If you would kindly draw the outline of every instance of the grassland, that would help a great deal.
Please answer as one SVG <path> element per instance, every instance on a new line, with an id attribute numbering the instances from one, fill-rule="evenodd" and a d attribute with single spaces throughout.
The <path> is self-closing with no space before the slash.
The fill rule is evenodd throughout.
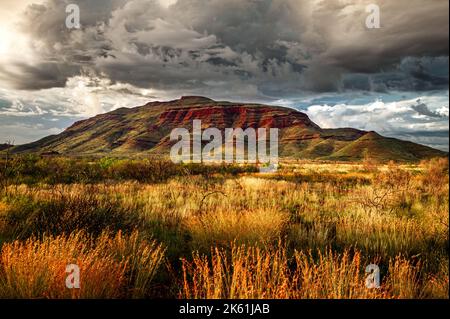
<path id="1" fill-rule="evenodd" d="M 165 161 L 145 160 L 42 158 L 35 156 L 24 156 L 0 160 L 0 298 L 348 298 L 448 298 L 449 264 L 448 210 L 449 198 L 448 159 L 435 159 L 416 164 L 377 164 L 367 160 L 363 163 L 326 163 L 285 160 L 276 173 L 262 174 L 253 166 L 193 165 L 176 165 Z M 381 288 L 368 290 L 365 285 L 365 267 L 370 264 L 379 265 L 381 273 Z M 79 264 L 81 271 L 81 289 L 66 289 L 66 264 Z"/>

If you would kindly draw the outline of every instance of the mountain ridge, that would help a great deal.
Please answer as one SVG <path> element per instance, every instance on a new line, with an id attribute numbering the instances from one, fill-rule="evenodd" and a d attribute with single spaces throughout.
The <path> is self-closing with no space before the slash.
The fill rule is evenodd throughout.
<path id="1" fill-rule="evenodd" d="M 342 128 L 332 129 L 322 128 L 312 121 L 306 114 L 291 108 L 251 103 L 239 103 L 224 101 L 217 101 L 201 96 L 184 96 L 179 99 L 165 102 L 156 101 L 132 108 L 121 108 L 83 120 L 77 121 L 60 134 L 48 136 L 34 142 L 13 147 L 12 152 L 16 153 L 37 152 L 47 152 L 51 151 L 69 155 L 87 155 L 168 154 L 171 146 L 176 142 L 170 140 L 170 132 L 175 128 L 182 127 L 192 130 L 192 120 L 197 119 L 202 120 L 202 128 L 215 127 L 221 130 L 228 128 L 279 128 L 279 153 L 281 157 L 290 157 L 326 160 L 360 160 L 368 156 L 377 160 L 414 161 L 432 157 L 445 156 L 446 153 L 423 145 L 382 136 L 377 133 L 350 128 Z"/>

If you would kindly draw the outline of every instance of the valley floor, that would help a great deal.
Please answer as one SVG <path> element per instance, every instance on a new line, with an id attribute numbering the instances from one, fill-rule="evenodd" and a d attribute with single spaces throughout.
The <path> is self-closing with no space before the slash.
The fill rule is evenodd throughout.
<path id="1" fill-rule="evenodd" d="M 1 192 L 0 197 L 0 298 L 337 298 L 448 298 L 449 278 L 448 268 L 449 258 L 449 198 L 448 159 L 434 159 L 417 165 L 395 164 L 383 165 L 367 162 L 359 164 L 285 161 L 277 172 L 268 174 L 259 173 L 255 167 L 183 165 L 155 161 L 106 159 L 92 160 L 56 158 L 23 157 L 0 161 Z M 67 289 L 66 284 L 66 268 L 71 263 L 80 268 L 80 289 Z M 380 275 L 380 288 L 366 287 L 368 265 L 376 265 Z"/>

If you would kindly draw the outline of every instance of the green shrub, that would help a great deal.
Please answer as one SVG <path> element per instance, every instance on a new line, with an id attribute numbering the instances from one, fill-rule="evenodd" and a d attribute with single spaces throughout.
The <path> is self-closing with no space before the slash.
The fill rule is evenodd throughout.
<path id="1" fill-rule="evenodd" d="M 105 230 L 116 231 L 121 230 L 129 232 L 142 225 L 143 220 L 137 209 L 128 209 L 122 205 L 118 200 L 96 196 L 94 192 L 81 194 L 55 194 L 47 199 L 33 199 L 30 197 L 22 197 L 14 198 L 10 205 L 11 207 L 3 217 L 3 236 L 18 239 L 22 239 L 45 234 L 56 236 L 62 234 L 68 234 L 77 230 L 83 230 L 96 236 Z"/>

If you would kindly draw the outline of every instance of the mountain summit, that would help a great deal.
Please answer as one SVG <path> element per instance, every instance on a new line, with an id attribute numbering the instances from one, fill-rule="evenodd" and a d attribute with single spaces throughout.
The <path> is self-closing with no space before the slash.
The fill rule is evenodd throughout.
<path id="1" fill-rule="evenodd" d="M 337 160 L 359 160 L 367 156 L 379 160 L 414 161 L 437 156 L 446 156 L 444 152 L 419 144 L 381 136 L 375 132 L 369 132 L 350 128 L 334 129 L 325 129 L 312 122 L 306 114 L 290 108 L 247 103 L 237 103 L 218 101 L 199 96 L 185 96 L 179 99 L 167 102 L 151 102 L 135 108 L 122 108 L 84 120 L 75 123 L 60 134 L 49 136 L 35 142 L 15 147 L 13 151 L 17 153 L 26 152 L 56 152 L 69 155 L 122 155 L 169 154 L 170 147 L 176 142 L 170 140 L 170 134 L 173 128 L 187 128 L 191 133 L 193 120 L 201 120 L 203 129 L 215 127 L 221 130 L 228 128 L 279 128 L 279 152 L 280 156 L 310 159 Z"/>

